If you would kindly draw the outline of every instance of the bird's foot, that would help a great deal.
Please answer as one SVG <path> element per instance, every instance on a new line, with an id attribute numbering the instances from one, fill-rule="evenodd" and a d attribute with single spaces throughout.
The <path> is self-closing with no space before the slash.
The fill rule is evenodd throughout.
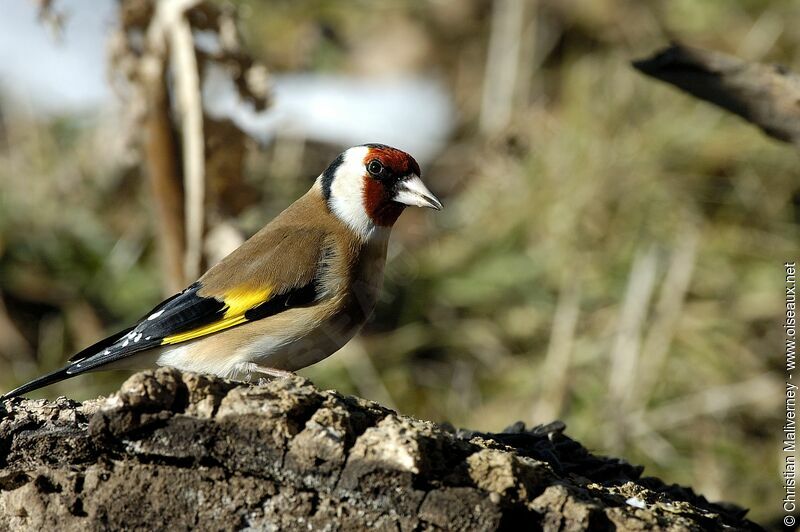
<path id="1" fill-rule="evenodd" d="M 288 378 L 296 376 L 294 372 L 272 368 L 257 366 L 256 372 L 261 374 L 265 376 L 259 378 L 258 383 L 259 386 L 267 384 L 271 380 L 278 378 Z"/>
<path id="2" fill-rule="evenodd" d="M 265 384 L 275 378 L 284 378 L 297 376 L 294 372 L 261 366 L 251 362 L 243 363 L 237 368 L 242 375 L 243 373 L 243 381 L 247 383 L 261 385 Z M 262 375 L 258 379 L 257 383 L 252 382 L 254 375 Z"/>

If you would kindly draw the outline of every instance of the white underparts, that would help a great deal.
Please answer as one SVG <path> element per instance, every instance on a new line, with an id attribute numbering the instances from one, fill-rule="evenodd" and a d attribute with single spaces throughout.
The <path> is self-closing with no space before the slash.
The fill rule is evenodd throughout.
<path id="1" fill-rule="evenodd" d="M 235 378 L 237 373 L 237 367 L 242 361 L 233 356 L 207 357 L 197 357 L 195 342 L 191 342 L 170 346 L 161 347 L 161 352 L 157 360 L 157 365 L 173 367 L 185 371 L 214 374 L 227 378 Z"/>

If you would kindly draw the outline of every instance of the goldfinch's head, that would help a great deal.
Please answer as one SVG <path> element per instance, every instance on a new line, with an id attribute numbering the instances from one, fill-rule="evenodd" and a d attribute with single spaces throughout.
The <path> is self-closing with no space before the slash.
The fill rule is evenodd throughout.
<path id="1" fill-rule="evenodd" d="M 364 236 L 373 234 L 377 228 L 391 228 L 406 206 L 426 207 L 441 210 L 443 205 L 426 187 L 420 177 L 421 172 L 419 166 L 412 156 L 400 150 L 380 144 L 369 144 L 350 148 L 336 158 L 317 180 L 331 211 L 358 233 Z"/>

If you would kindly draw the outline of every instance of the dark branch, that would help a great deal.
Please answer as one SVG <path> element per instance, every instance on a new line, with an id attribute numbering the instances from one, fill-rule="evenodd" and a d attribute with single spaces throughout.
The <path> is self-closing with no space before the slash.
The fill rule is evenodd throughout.
<path id="1" fill-rule="evenodd" d="M 781 66 L 746 62 L 735 57 L 718 52 L 689 47 L 681 44 L 674 44 L 648 58 L 634 61 L 633 66 L 642 73 L 674 85 L 694 96 L 712 103 L 740 116 L 759 127 L 771 137 L 800 146 L 800 77 Z"/>

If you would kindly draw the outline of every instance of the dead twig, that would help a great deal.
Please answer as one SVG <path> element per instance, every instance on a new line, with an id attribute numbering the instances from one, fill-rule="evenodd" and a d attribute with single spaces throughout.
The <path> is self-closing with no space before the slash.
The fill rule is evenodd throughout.
<path id="1" fill-rule="evenodd" d="M 186 12 L 197 4 L 199 0 L 175 0 L 170 2 L 161 2 L 157 4 L 155 23 L 163 28 L 167 40 L 175 86 L 176 106 L 181 123 L 182 151 L 184 176 L 185 253 L 183 267 L 185 279 L 195 279 L 201 271 L 204 227 L 205 177 L 205 165 L 203 119 L 199 68 L 190 24 L 186 17 Z"/>
<path id="2" fill-rule="evenodd" d="M 158 240 L 162 265 L 164 291 L 168 294 L 178 291 L 184 286 L 184 270 L 183 266 L 184 248 L 183 193 L 180 184 L 180 167 L 175 155 L 178 150 L 177 142 L 173 135 L 169 103 L 164 71 L 165 65 L 159 62 L 149 63 L 155 71 L 143 77 L 147 95 L 147 108 L 144 119 L 144 155 L 143 159 L 152 190 L 152 196 L 158 221 Z"/>
<path id="3" fill-rule="evenodd" d="M 111 39 L 111 71 L 115 89 L 126 105 L 131 141 L 138 140 L 143 132 L 143 161 L 151 181 L 157 224 L 156 233 L 161 252 L 165 295 L 172 294 L 202 272 L 206 223 L 223 223 L 228 216 L 238 213 L 257 198 L 244 182 L 243 171 L 246 136 L 228 117 L 207 118 L 204 113 L 202 85 L 205 73 L 213 69 L 229 79 L 241 100 L 260 110 L 268 105 L 269 84 L 267 70 L 242 51 L 236 29 L 235 10 L 202 0 L 120 0 L 120 26 Z M 202 47 L 195 42 L 194 30 L 202 31 L 205 40 Z"/>

